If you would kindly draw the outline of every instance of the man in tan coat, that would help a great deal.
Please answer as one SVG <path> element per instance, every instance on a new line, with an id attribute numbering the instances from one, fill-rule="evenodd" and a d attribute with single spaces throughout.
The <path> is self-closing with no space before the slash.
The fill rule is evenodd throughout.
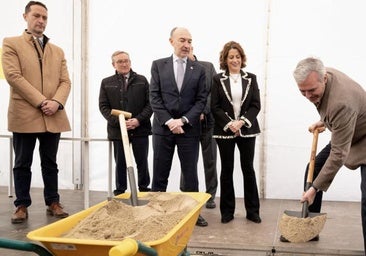
<path id="1" fill-rule="evenodd" d="M 366 145 L 366 93 L 362 86 L 340 71 L 333 68 L 326 68 L 320 59 L 313 58 L 308 58 L 299 62 L 294 72 L 294 77 L 298 86 L 299 90 L 308 100 L 314 104 L 320 116 L 320 120 L 308 128 L 312 132 L 317 128 L 325 126 L 331 133 L 331 141 L 318 155 L 315 160 L 315 166 L 318 166 L 316 173 L 314 170 L 314 181 L 311 188 L 304 193 L 301 199 L 302 202 L 308 201 L 310 205 L 314 202 L 314 198 L 323 191 L 327 191 L 340 168 L 344 165 L 350 169 L 356 169 L 360 167 L 361 171 L 361 192 L 362 196 L 361 205 L 361 213 L 365 250 L 366 252 Z M 317 200 L 317 204 L 322 203 Z M 316 208 L 320 209 L 320 205 Z"/>
<path id="2" fill-rule="evenodd" d="M 65 57 L 62 49 L 50 43 L 48 38 L 43 33 L 46 27 L 48 15 L 46 6 L 42 2 L 31 1 L 26 5 L 23 17 L 27 24 L 27 28 L 21 36 L 5 38 L 3 42 L 2 64 L 5 77 L 10 86 L 10 98 L 8 112 L 8 130 L 13 132 L 13 144 L 15 155 L 15 161 L 13 170 L 16 198 L 14 202 L 16 210 L 11 219 L 12 223 L 22 223 L 27 219 L 28 215 L 27 209 L 31 204 L 30 190 L 31 180 L 31 169 L 33 153 L 37 138 L 39 142 L 39 150 L 44 188 L 44 198 L 48 214 L 60 218 L 67 217 L 68 213 L 64 212 L 60 202 L 60 197 L 58 193 L 58 170 L 56 160 L 60 137 L 60 133 L 71 129 L 64 107 L 70 91 L 71 85 L 67 69 Z"/>

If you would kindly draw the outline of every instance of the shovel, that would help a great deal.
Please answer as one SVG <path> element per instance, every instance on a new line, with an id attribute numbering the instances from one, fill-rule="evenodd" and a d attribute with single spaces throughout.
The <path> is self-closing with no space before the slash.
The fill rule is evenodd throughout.
<path id="1" fill-rule="evenodd" d="M 135 179 L 134 170 L 131 156 L 129 139 L 126 126 L 125 119 L 131 118 L 132 114 L 128 112 L 123 111 L 114 109 L 112 109 L 111 114 L 119 117 L 119 122 L 120 126 L 123 145 L 126 162 L 128 176 L 131 193 L 131 195 L 130 199 L 119 199 L 117 200 L 121 200 L 127 204 L 129 204 L 133 206 L 139 206 L 147 204 L 150 200 L 142 200 L 138 199 L 137 194 L 136 180 Z"/>
<path id="2" fill-rule="evenodd" d="M 305 201 L 302 205 L 302 210 L 301 212 L 285 210 L 279 224 L 279 228 L 282 236 L 290 242 L 306 242 L 312 239 L 318 235 L 323 228 L 326 220 L 326 213 L 317 213 L 309 212 L 308 208 L 309 202 Z M 317 150 L 318 134 L 326 129 L 324 128 L 316 128 L 313 133 L 313 139 L 307 179 L 305 187 L 305 192 L 312 186 L 313 179 L 315 160 Z"/>

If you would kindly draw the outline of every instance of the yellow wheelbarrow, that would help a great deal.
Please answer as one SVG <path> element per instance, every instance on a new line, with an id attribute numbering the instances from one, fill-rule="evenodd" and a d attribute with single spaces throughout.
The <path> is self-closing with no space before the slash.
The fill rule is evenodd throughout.
<path id="1" fill-rule="evenodd" d="M 40 242 L 41 245 L 35 244 L 31 242 L 12 240 L 4 238 L 0 238 L 0 248 L 14 249 L 16 250 L 33 252 L 41 256 L 144 256 L 188 256 L 187 245 L 192 234 L 201 209 L 210 197 L 209 194 L 201 192 L 169 192 L 173 194 L 184 194 L 189 196 L 196 200 L 198 204 L 175 226 L 164 236 L 160 239 L 143 243 L 130 238 L 118 241 L 66 238 L 62 237 L 83 219 L 108 203 L 108 200 L 102 202 L 87 209 L 55 222 L 30 232 L 26 235 L 30 240 Z M 130 199 L 130 194 L 128 193 L 117 196 L 122 199 Z M 139 192 L 139 197 L 147 196 L 148 192 Z"/>
<path id="2" fill-rule="evenodd" d="M 133 239 L 127 238 L 121 241 L 114 241 L 83 239 L 66 238 L 62 237 L 82 220 L 95 211 L 108 203 L 108 199 L 87 209 L 74 214 L 70 216 L 30 232 L 26 236 L 33 241 L 39 241 L 41 245 L 35 244 L 28 242 L 0 238 L 0 247 L 9 249 L 13 249 L 23 251 L 30 251 L 36 253 L 41 256 L 158 256 L 188 256 L 187 245 L 192 234 L 201 209 L 210 197 L 209 194 L 202 192 L 169 192 L 173 194 L 184 194 L 190 196 L 195 199 L 198 203 L 185 217 L 164 236 L 160 239 L 143 243 Z M 126 193 L 117 196 L 122 199 L 130 199 L 130 193 Z M 148 192 L 139 192 L 138 196 L 141 197 L 147 196 Z"/>

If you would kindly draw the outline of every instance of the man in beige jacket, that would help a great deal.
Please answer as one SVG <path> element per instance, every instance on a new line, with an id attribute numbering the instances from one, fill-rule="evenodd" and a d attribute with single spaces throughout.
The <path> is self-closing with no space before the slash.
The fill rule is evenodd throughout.
<path id="1" fill-rule="evenodd" d="M 27 24 L 27 28 L 21 36 L 5 38 L 3 42 L 2 64 L 5 77 L 10 86 L 10 98 L 8 112 L 8 130 L 13 133 L 13 144 L 15 155 L 15 161 L 13 170 L 16 198 L 14 202 L 16 210 L 11 219 L 12 223 L 23 223 L 28 217 L 27 207 L 31 205 L 30 189 L 31 181 L 31 169 L 33 153 L 37 138 L 39 142 L 39 150 L 44 188 L 44 198 L 47 209 L 47 214 L 60 218 L 68 217 L 68 213 L 64 212 L 60 202 L 60 197 L 58 193 L 58 170 L 56 159 L 60 137 L 60 133 L 71 129 L 64 107 L 70 91 L 71 86 L 63 50 L 49 42 L 49 38 L 43 34 L 47 24 L 48 15 L 46 6 L 42 2 L 31 1 L 26 5 L 23 17 Z"/>
<path id="2" fill-rule="evenodd" d="M 366 93 L 362 86 L 340 71 L 333 68 L 325 67 L 321 60 L 314 58 L 307 58 L 299 62 L 294 72 L 294 77 L 300 91 L 316 108 L 320 116 L 320 120 L 309 127 L 311 133 L 317 128 L 325 126 L 331 133 L 331 142 L 316 156 L 315 163 L 314 180 L 312 186 L 302 195 L 301 202 L 309 201 L 309 205 L 313 204 L 316 195 L 327 191 L 340 168 L 344 166 L 352 170 L 360 168 L 361 172 L 361 214 L 364 242 L 366 252 L 366 140 Z M 321 200 L 316 200 L 317 207 L 320 211 Z"/>

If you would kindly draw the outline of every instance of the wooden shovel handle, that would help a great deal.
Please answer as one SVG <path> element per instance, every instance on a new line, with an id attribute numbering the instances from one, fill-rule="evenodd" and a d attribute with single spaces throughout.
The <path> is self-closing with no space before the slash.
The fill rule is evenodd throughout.
<path id="1" fill-rule="evenodd" d="M 313 180 L 315 161 L 317 149 L 318 137 L 319 132 L 323 132 L 325 129 L 325 127 L 318 127 L 320 128 L 316 128 L 313 132 L 313 139 L 310 158 L 308 171 L 306 184 L 305 187 L 305 191 L 306 191 L 311 187 Z M 305 201 L 302 206 L 302 212 L 301 217 L 303 218 L 307 218 L 309 214 L 308 208 L 309 202 Z"/>
<path id="2" fill-rule="evenodd" d="M 111 114 L 115 116 L 120 116 L 118 115 L 123 114 L 126 120 L 127 119 L 128 119 L 132 117 L 132 114 L 129 112 L 119 110 L 115 109 L 112 109 L 111 112 Z"/>
<path id="3" fill-rule="evenodd" d="M 114 109 L 112 109 L 111 112 L 112 115 L 118 116 L 119 120 L 120 127 L 122 140 L 126 163 L 131 193 L 131 200 L 132 206 L 138 206 L 137 189 L 136 182 L 134 172 L 129 140 L 128 134 L 126 126 L 126 121 L 125 119 L 131 118 L 132 114 L 128 112 L 123 111 Z"/>
<path id="4" fill-rule="evenodd" d="M 313 140 L 311 149 L 311 153 L 310 157 L 308 173 L 307 178 L 307 183 L 309 183 L 311 184 L 313 180 L 314 169 L 315 163 L 316 154 L 317 150 L 318 136 L 319 132 L 323 132 L 325 129 L 325 127 L 319 127 L 321 128 L 316 128 L 313 132 Z"/>

